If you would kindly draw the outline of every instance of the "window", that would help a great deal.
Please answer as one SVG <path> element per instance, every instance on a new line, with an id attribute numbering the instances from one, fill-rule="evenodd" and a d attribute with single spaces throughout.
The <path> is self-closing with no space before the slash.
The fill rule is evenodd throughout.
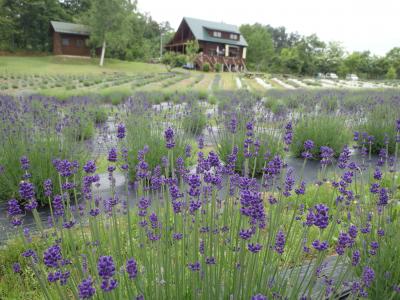
<path id="1" fill-rule="evenodd" d="M 69 46 L 69 39 L 67 38 L 63 38 L 62 41 L 62 45 L 65 46 Z"/>
<path id="2" fill-rule="evenodd" d="M 217 31 L 213 31 L 213 36 L 219 38 L 221 38 L 221 32 Z"/>
<path id="3" fill-rule="evenodd" d="M 76 46 L 80 48 L 83 46 L 83 40 L 78 39 L 77 41 L 76 39 Z"/>
<path id="4" fill-rule="evenodd" d="M 230 34 L 230 39 L 234 40 L 238 40 L 238 35 L 236 34 Z"/>

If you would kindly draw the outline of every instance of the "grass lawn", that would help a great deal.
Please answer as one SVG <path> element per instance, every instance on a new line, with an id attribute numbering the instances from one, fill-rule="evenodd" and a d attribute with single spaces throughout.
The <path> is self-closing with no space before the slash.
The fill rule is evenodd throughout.
<path id="1" fill-rule="evenodd" d="M 103 67 L 99 67 L 99 59 L 95 58 L 77 58 L 53 56 L 35 57 L 26 57 L 0 56 L 0 73 L 27 74 L 89 74 L 100 74 L 104 72 L 148 73 L 153 72 L 165 72 L 166 68 L 162 65 L 156 64 L 151 64 L 139 62 L 131 62 L 112 59 L 106 59 Z"/>

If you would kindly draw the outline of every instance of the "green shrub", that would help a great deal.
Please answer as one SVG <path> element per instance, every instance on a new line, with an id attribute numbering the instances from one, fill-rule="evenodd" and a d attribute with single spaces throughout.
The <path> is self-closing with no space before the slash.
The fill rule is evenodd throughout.
<path id="1" fill-rule="evenodd" d="M 145 111 L 147 112 L 136 112 L 128 114 L 124 122 L 126 126 L 126 137 L 125 141 L 127 149 L 129 149 L 128 162 L 131 167 L 129 169 L 130 173 L 129 174 L 131 180 L 135 180 L 136 176 L 136 171 L 135 166 L 137 166 L 138 160 L 137 155 L 139 150 L 141 150 L 147 145 L 150 151 L 146 154 L 145 159 L 149 166 L 149 170 L 154 169 L 157 165 L 161 165 L 162 159 L 167 153 L 165 145 L 164 135 L 164 131 L 168 125 L 162 125 L 154 119 L 154 117 L 151 112 Z M 173 153 L 174 163 L 176 158 L 180 156 L 185 159 L 185 146 L 189 143 L 184 134 L 179 133 L 179 135 L 175 129 L 175 142 L 176 144 L 172 151 Z"/>
<path id="2" fill-rule="evenodd" d="M 217 152 L 220 158 L 225 161 L 231 153 L 234 145 L 238 146 L 238 155 L 235 167 L 236 172 L 244 172 L 246 158 L 244 156 L 244 144 L 246 137 L 247 139 L 246 132 L 245 122 L 241 121 L 238 125 L 238 131 L 233 135 L 228 129 L 224 129 L 215 134 L 217 148 Z M 283 150 L 281 139 L 279 135 L 270 131 L 266 131 L 256 127 L 255 132 L 254 141 L 258 139 L 260 142 L 260 146 L 257 157 L 248 158 L 248 168 L 250 175 L 260 175 L 265 163 L 264 156 L 268 151 L 272 157 L 277 154 L 281 154 Z M 253 145 L 250 151 L 254 153 Z"/>
<path id="3" fill-rule="evenodd" d="M 222 70 L 222 65 L 219 63 L 218 62 L 215 66 L 215 71 L 217 72 L 221 72 Z"/>
<path id="4" fill-rule="evenodd" d="M 43 181 L 49 178 L 53 180 L 55 193 L 59 192 L 57 171 L 51 163 L 55 158 L 73 160 L 77 160 L 81 166 L 89 156 L 84 144 L 79 140 L 94 134 L 93 121 L 86 124 L 85 120 L 90 118 L 84 114 L 83 109 L 74 106 L 69 113 L 67 108 L 56 107 L 58 103 L 44 106 L 42 102 L 35 100 L 29 102 L 19 98 L 22 103 L 20 111 L 17 105 L 14 109 L 19 118 L 7 119 L 7 111 L 3 111 L 3 121 L 0 125 L 0 138 L 2 142 L 0 149 L 0 165 L 3 170 L 0 174 L 0 200 L 7 200 L 14 197 L 19 199 L 18 188 L 25 171 L 21 169 L 20 158 L 25 155 L 30 161 L 30 167 L 28 171 L 32 176 L 31 180 L 35 187 L 37 200 L 43 204 L 47 204 L 48 200 L 43 195 Z M 66 111 L 67 119 L 59 114 L 58 109 Z M 76 174 L 77 185 L 81 183 L 81 173 Z M 64 123 L 63 127 L 59 127 L 60 122 Z"/>
<path id="5" fill-rule="evenodd" d="M 101 124 L 106 122 L 108 118 L 108 113 L 106 108 L 102 107 L 95 107 L 88 110 L 91 115 L 92 119 L 93 120 L 95 124 Z"/>
<path id="6" fill-rule="evenodd" d="M 202 69 L 203 72 L 209 72 L 210 70 L 210 65 L 208 63 L 204 63 Z"/>
<path id="7" fill-rule="evenodd" d="M 389 153 L 394 153 L 395 149 L 396 131 L 396 120 L 400 118 L 400 108 L 393 105 L 384 105 L 382 106 L 378 106 L 368 113 L 366 117 L 366 121 L 360 125 L 356 130 L 362 133 L 365 132 L 370 136 L 374 136 L 374 140 L 371 146 L 371 151 L 375 154 L 379 153 L 380 149 L 386 148 L 385 141 L 385 135 L 387 138 L 389 143 L 387 145 Z M 359 142 L 362 142 L 361 138 Z"/>
<path id="8" fill-rule="evenodd" d="M 203 110 L 197 105 L 192 105 L 188 114 L 183 117 L 182 123 L 182 127 L 185 132 L 189 134 L 196 135 L 202 134 L 201 133 L 206 125 L 207 120 Z"/>
<path id="9" fill-rule="evenodd" d="M 283 114 L 287 111 L 287 107 L 285 103 L 281 101 L 277 101 L 272 104 L 271 111 L 275 114 Z"/>
<path id="10" fill-rule="evenodd" d="M 351 139 L 351 135 L 349 129 L 346 127 L 344 118 L 338 116 L 324 115 L 320 115 L 316 116 L 307 116 L 301 119 L 298 123 L 294 124 L 293 143 L 292 141 L 291 150 L 296 157 L 301 157 L 301 154 L 304 150 L 304 142 L 307 140 L 312 140 L 315 146 L 312 152 L 314 158 L 319 158 L 320 150 L 320 146 L 327 146 L 333 149 L 336 157 L 342 151 L 343 147 L 349 143 Z"/>

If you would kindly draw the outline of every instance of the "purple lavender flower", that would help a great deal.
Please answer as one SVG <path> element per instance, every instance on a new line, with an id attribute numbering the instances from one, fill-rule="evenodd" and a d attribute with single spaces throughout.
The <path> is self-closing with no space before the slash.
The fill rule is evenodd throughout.
<path id="1" fill-rule="evenodd" d="M 293 130 L 292 123 L 290 120 L 285 127 L 285 131 L 284 138 L 285 147 L 284 150 L 287 151 L 289 151 L 289 146 L 291 145 L 293 138 Z"/>
<path id="2" fill-rule="evenodd" d="M 360 132 L 356 131 L 354 132 L 354 136 L 353 140 L 355 141 L 359 141 L 360 137 Z"/>
<path id="3" fill-rule="evenodd" d="M 360 260 L 360 252 L 359 250 L 355 250 L 354 252 L 353 250 L 352 257 L 352 264 L 353 266 L 357 266 Z"/>
<path id="4" fill-rule="evenodd" d="M 47 197 L 51 197 L 53 188 L 52 180 L 50 179 L 46 179 L 46 181 L 45 179 L 43 183 L 44 191 L 44 195 Z"/>
<path id="5" fill-rule="evenodd" d="M 115 275 L 115 267 L 113 259 L 111 256 L 100 256 L 98 260 L 98 275 L 103 279 L 108 279 Z"/>
<path id="6" fill-rule="evenodd" d="M 327 249 L 328 249 L 329 245 L 327 241 L 320 242 L 319 240 L 314 240 L 312 244 L 312 245 L 315 249 L 319 251 L 323 251 Z"/>
<path id="7" fill-rule="evenodd" d="M 126 270 L 128 274 L 130 279 L 135 279 L 137 275 L 138 272 L 137 265 L 136 261 L 132 258 L 130 259 L 128 259 L 126 263 Z"/>
<path id="8" fill-rule="evenodd" d="M 74 166 L 73 163 L 66 160 L 55 159 L 54 161 L 53 159 L 53 164 L 55 167 L 58 173 L 63 177 L 69 177 L 73 174 L 74 170 Z"/>
<path id="9" fill-rule="evenodd" d="M 93 297 L 96 291 L 96 290 L 93 285 L 93 280 L 89 275 L 89 277 L 83 280 L 82 281 L 78 286 L 79 294 L 80 299 L 89 299 Z"/>
<path id="10" fill-rule="evenodd" d="M 321 164 L 323 165 L 327 165 L 332 163 L 332 159 L 334 155 L 334 153 L 333 149 L 327 146 L 321 146 L 320 148 Z"/>
<path id="11" fill-rule="evenodd" d="M 329 220 L 329 213 L 328 215 L 329 208 L 323 204 L 319 204 L 314 206 L 314 210 L 310 209 L 306 219 L 305 225 L 310 226 L 314 225 L 322 229 L 326 228 L 328 226 Z"/>
<path id="12" fill-rule="evenodd" d="M 61 195 L 55 195 L 52 202 L 54 213 L 54 214 L 56 217 L 60 217 L 64 215 L 64 206 L 63 199 Z"/>
<path id="13" fill-rule="evenodd" d="M 373 269 L 367 266 L 365 267 L 364 267 L 362 275 L 362 280 L 365 286 L 370 287 L 372 282 L 373 281 L 375 277 L 375 273 Z"/>
<path id="14" fill-rule="evenodd" d="M 37 263 L 38 259 L 37 253 L 33 250 L 31 249 L 29 249 L 25 251 L 22 254 L 22 256 L 26 258 L 31 257 L 33 262 L 36 263 Z"/>
<path id="15" fill-rule="evenodd" d="M 336 250 L 339 256 L 344 254 L 344 249 L 351 246 L 353 242 L 353 241 L 349 234 L 344 232 L 341 232 L 339 235 Z"/>
<path id="16" fill-rule="evenodd" d="M 190 263 L 188 264 L 188 268 L 192 271 L 199 271 L 200 269 L 200 262 L 193 262 L 195 263 Z"/>
<path id="17" fill-rule="evenodd" d="M 60 246 L 56 244 L 50 247 L 44 252 L 43 257 L 44 264 L 48 267 L 55 268 L 59 267 L 60 263 L 60 262 L 62 259 L 61 250 Z"/>
<path id="18" fill-rule="evenodd" d="M 287 197 L 291 196 L 291 190 L 292 190 L 295 183 L 294 174 L 293 176 L 294 169 L 290 168 L 289 168 L 286 174 L 284 186 L 284 190 L 283 194 L 286 198 Z"/>
<path id="19" fill-rule="evenodd" d="M 376 168 L 376 169 L 373 176 L 374 176 L 374 179 L 379 180 L 383 179 L 382 178 L 382 174 L 383 175 L 381 170 L 378 168 Z"/>
<path id="20" fill-rule="evenodd" d="M 304 143 L 304 147 L 305 151 L 302 153 L 302 157 L 306 159 L 311 159 L 313 157 L 311 153 L 311 151 L 314 147 L 314 142 L 311 140 L 306 140 Z"/>
<path id="21" fill-rule="evenodd" d="M 8 201 L 8 215 L 11 217 L 16 217 L 14 216 L 22 215 L 23 212 L 20 206 L 18 201 L 16 199 L 12 199 Z"/>
<path id="22" fill-rule="evenodd" d="M 96 172 L 96 165 L 94 160 L 89 160 L 83 167 L 84 171 L 89 174 L 92 174 Z"/>
<path id="23" fill-rule="evenodd" d="M 216 260 L 215 257 L 206 257 L 205 261 L 207 265 L 214 265 L 216 264 Z"/>
<path id="24" fill-rule="evenodd" d="M 304 195 L 306 190 L 306 185 L 305 181 L 302 181 L 300 185 L 296 190 L 295 188 L 295 193 L 298 195 Z"/>
<path id="25" fill-rule="evenodd" d="M 22 156 L 20 159 L 21 169 L 25 171 L 27 171 L 30 167 L 30 163 L 29 159 L 25 156 Z"/>
<path id="26" fill-rule="evenodd" d="M 22 181 L 19 185 L 19 191 L 20 197 L 24 200 L 29 200 L 33 198 L 34 196 L 34 187 L 32 183 L 26 181 Z"/>
<path id="27" fill-rule="evenodd" d="M 342 151 L 339 156 L 338 161 L 338 167 L 341 169 L 345 169 L 350 158 L 350 154 L 351 154 L 350 150 L 347 145 L 345 145 Z"/>
<path id="28" fill-rule="evenodd" d="M 257 294 L 253 296 L 252 295 L 251 300 L 267 300 L 269 299 L 265 296 L 261 294 Z"/>
<path id="29" fill-rule="evenodd" d="M 121 124 L 118 124 L 117 129 L 117 138 L 119 139 L 123 139 L 125 136 L 126 129 L 124 124 L 123 123 L 119 123 Z"/>
<path id="30" fill-rule="evenodd" d="M 238 123 L 237 118 L 235 114 L 232 114 L 232 116 L 228 125 L 229 129 L 229 131 L 233 134 L 235 134 L 237 130 L 237 127 Z"/>
<path id="31" fill-rule="evenodd" d="M 284 251 L 284 247 L 286 242 L 286 238 L 282 230 L 279 230 L 276 236 L 274 249 L 275 249 L 276 252 L 281 255 Z"/>
<path id="32" fill-rule="evenodd" d="M 257 253 L 261 251 L 262 249 L 262 245 L 258 243 L 254 244 L 255 243 L 251 243 L 247 245 L 249 251 L 253 253 Z"/>
<path id="33" fill-rule="evenodd" d="M 187 144 L 185 147 L 185 155 L 187 158 L 191 157 L 191 152 L 192 148 L 190 144 Z"/>
<path id="34" fill-rule="evenodd" d="M 173 235 L 173 239 L 176 240 L 181 240 L 183 238 L 183 234 L 181 233 L 174 233 Z"/>
<path id="35" fill-rule="evenodd" d="M 171 149 L 175 147 L 174 134 L 173 128 L 169 127 L 165 130 L 164 135 L 166 144 L 166 148 L 169 149 Z"/>
<path id="36" fill-rule="evenodd" d="M 111 148 L 108 154 L 108 161 L 112 162 L 116 162 L 117 160 L 117 149 L 113 147 L 114 148 Z"/>
<path id="37" fill-rule="evenodd" d="M 313 149 L 314 147 L 314 142 L 311 140 L 306 140 L 304 143 L 304 149 L 307 151 L 309 151 Z"/>
<path id="38" fill-rule="evenodd" d="M 253 226 L 252 228 L 246 229 L 242 229 L 239 231 L 239 235 L 241 239 L 247 240 L 251 238 L 255 232 L 255 228 Z"/>
<path id="39" fill-rule="evenodd" d="M 20 264 L 17 262 L 15 263 L 14 263 L 12 267 L 13 267 L 13 272 L 16 273 L 20 273 L 22 272 Z"/>
<path id="40" fill-rule="evenodd" d="M 112 278 L 107 278 L 109 279 L 103 279 L 101 283 L 101 289 L 105 292 L 109 292 L 117 288 L 118 284 L 117 280 L 116 280 Z"/>
<path id="41" fill-rule="evenodd" d="M 348 231 L 349 234 L 352 239 L 355 239 L 357 237 L 358 231 L 357 226 L 353 225 L 350 225 Z"/>
<path id="42" fill-rule="evenodd" d="M 383 206 L 383 207 L 387 205 L 389 200 L 388 190 L 385 188 L 381 188 L 380 192 L 379 193 L 378 206 Z"/>
<path id="43" fill-rule="evenodd" d="M 197 140 L 198 144 L 198 147 L 200 150 L 204 148 L 204 136 L 202 135 L 200 136 L 199 136 Z"/>

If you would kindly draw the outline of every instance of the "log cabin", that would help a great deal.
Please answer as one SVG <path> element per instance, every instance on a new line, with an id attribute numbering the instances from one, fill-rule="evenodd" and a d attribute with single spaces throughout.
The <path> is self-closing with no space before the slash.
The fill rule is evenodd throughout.
<path id="1" fill-rule="evenodd" d="M 245 64 L 247 48 L 248 44 L 240 32 L 237 26 L 223 23 L 214 22 L 191 18 L 184 17 L 172 39 L 165 46 L 165 50 L 170 51 L 185 53 L 186 44 L 190 41 L 195 40 L 199 43 L 199 52 L 194 62 L 195 68 L 202 69 L 206 63 L 210 66 L 211 70 L 215 70 L 217 63 L 221 65 L 223 71 L 243 71 L 247 69 Z"/>
<path id="2" fill-rule="evenodd" d="M 86 56 L 91 56 L 91 49 L 89 46 L 88 42 L 90 35 L 90 31 L 88 27 L 84 25 L 80 24 L 68 23 L 65 22 L 51 21 L 50 32 L 52 36 L 53 48 L 53 55 L 63 55 Z"/>

